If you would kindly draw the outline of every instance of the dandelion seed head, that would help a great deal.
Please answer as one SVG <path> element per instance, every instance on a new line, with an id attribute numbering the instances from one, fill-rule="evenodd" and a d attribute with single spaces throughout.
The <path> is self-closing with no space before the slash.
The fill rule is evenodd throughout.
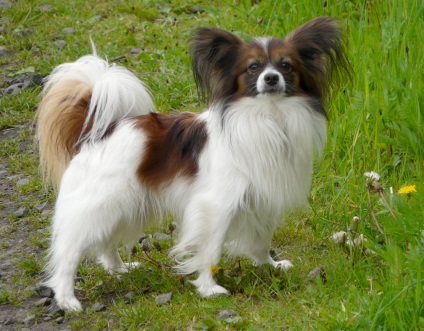
<path id="1" fill-rule="evenodd" d="M 364 175 L 370 179 L 376 181 L 378 181 L 380 179 L 380 175 L 377 173 L 373 171 L 369 171 L 371 172 L 365 172 Z"/>

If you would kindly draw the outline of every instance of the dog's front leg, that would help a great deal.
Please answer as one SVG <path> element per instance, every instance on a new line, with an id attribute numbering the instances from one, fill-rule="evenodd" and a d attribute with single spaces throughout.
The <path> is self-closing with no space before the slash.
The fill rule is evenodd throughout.
<path id="1" fill-rule="evenodd" d="M 177 259 L 182 258 L 177 268 L 184 274 L 198 272 L 198 278 L 192 282 L 196 287 L 200 294 L 204 297 L 229 293 L 226 289 L 216 283 L 213 277 L 211 267 L 218 264 L 221 256 L 226 235 L 231 222 L 231 215 L 230 208 L 225 208 L 225 204 L 205 198 L 192 201 L 186 210 L 182 226 L 181 239 L 177 245 L 173 249 L 172 253 Z"/>

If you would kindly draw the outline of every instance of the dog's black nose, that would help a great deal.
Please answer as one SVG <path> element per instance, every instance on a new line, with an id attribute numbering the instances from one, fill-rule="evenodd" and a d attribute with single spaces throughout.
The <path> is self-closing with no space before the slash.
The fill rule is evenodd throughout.
<path id="1" fill-rule="evenodd" d="M 264 79 L 266 84 L 270 86 L 274 86 L 279 80 L 279 78 L 277 74 L 273 73 L 269 73 L 265 75 Z"/>

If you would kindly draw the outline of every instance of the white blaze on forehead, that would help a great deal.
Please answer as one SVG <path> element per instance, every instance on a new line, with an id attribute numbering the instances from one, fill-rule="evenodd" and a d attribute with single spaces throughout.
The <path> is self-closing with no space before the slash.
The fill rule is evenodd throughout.
<path id="1" fill-rule="evenodd" d="M 256 42 L 267 52 L 268 52 L 268 46 L 271 39 L 270 37 L 259 37 L 261 38 L 256 38 L 255 41 Z"/>

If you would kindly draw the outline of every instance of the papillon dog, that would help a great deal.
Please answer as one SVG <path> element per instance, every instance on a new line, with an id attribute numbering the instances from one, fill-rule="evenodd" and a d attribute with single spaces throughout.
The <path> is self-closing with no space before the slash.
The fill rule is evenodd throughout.
<path id="1" fill-rule="evenodd" d="M 226 289 L 216 283 L 211 268 L 219 263 L 224 248 L 232 255 L 250 257 L 256 265 L 267 264 L 286 270 L 293 266 L 289 260 L 274 261 L 269 254 L 274 230 L 287 212 L 298 206 L 307 204 L 315 155 L 320 155 L 326 140 L 326 117 L 325 106 L 336 76 L 349 68 L 340 26 L 332 18 L 320 17 L 308 22 L 296 29 L 283 39 L 271 37 L 257 38 L 246 42 L 230 32 L 215 28 L 198 28 L 191 37 L 192 70 L 201 95 L 210 102 L 208 108 L 201 113 L 164 114 L 156 112 L 149 89 L 128 70 L 101 59 L 95 53 L 56 67 L 46 81 L 41 102 L 37 111 L 37 130 L 41 168 L 44 175 L 58 190 L 52 227 L 51 247 L 48 256 L 46 285 L 52 288 L 59 306 L 67 310 L 81 310 L 82 306 L 74 295 L 74 279 L 80 259 L 88 251 L 94 252 L 108 273 L 126 272 L 131 265 L 123 262 L 118 252 L 118 243 L 133 244 L 137 241 L 148 223 L 170 214 L 178 224 L 178 240 L 170 252 L 176 261 L 176 271 L 184 275 L 196 273 L 197 277 L 193 282 L 202 297 L 228 293 Z"/>

